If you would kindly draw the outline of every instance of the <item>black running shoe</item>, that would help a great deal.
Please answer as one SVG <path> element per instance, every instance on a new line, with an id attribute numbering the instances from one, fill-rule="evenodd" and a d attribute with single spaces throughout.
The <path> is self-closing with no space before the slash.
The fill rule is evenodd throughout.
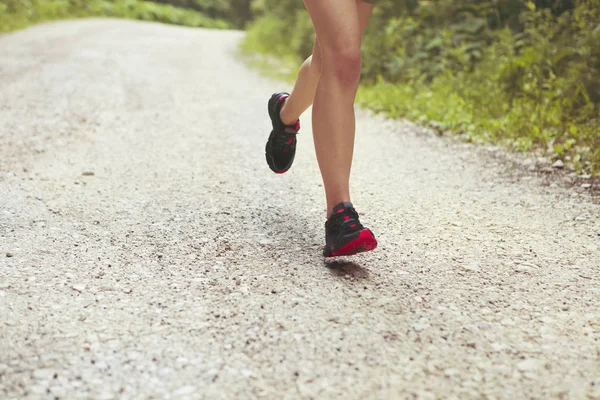
<path id="1" fill-rule="evenodd" d="M 325 225 L 326 231 L 326 244 L 323 251 L 324 257 L 330 257 L 345 256 L 373 250 L 377 247 L 378 243 L 371 231 L 360 223 L 358 214 L 353 207 L 352 203 L 346 202 L 335 206 L 332 214 Z"/>
<path id="2" fill-rule="evenodd" d="M 280 111 L 285 99 L 290 95 L 287 93 L 283 92 L 273 94 L 268 103 L 268 110 L 272 123 L 273 127 L 266 146 L 265 152 L 267 162 L 271 170 L 278 174 L 282 174 L 288 171 L 291 167 L 295 157 L 297 139 L 296 138 L 300 128 L 299 121 L 292 125 L 285 125 L 281 120 L 280 115 Z"/>

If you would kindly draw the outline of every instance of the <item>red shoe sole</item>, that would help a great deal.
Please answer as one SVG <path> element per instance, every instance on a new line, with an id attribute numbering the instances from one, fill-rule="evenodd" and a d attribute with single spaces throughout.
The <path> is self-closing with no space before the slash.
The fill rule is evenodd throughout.
<path id="1" fill-rule="evenodd" d="M 328 258 L 341 256 L 345 256 L 354 255 L 359 253 L 366 252 L 373 250 L 377 247 L 378 243 L 373 234 L 370 230 L 366 229 L 362 230 L 357 238 L 351 241 L 341 248 L 330 254 L 324 257 Z"/>

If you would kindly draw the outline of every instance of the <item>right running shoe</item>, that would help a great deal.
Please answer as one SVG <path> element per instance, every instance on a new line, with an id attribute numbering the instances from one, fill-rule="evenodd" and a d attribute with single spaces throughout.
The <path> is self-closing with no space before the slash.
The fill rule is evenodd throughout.
<path id="1" fill-rule="evenodd" d="M 268 110 L 272 123 L 273 128 L 266 145 L 265 152 L 267 162 L 271 170 L 278 174 L 282 174 L 288 171 L 291 167 L 295 158 L 296 146 L 297 141 L 296 137 L 300 128 L 300 122 L 298 121 L 292 125 L 286 125 L 281 121 L 280 112 L 285 100 L 290 94 L 282 92 L 273 94 L 268 103 Z"/>
<path id="2" fill-rule="evenodd" d="M 351 203 L 345 202 L 335 206 L 331 215 L 325 224 L 326 232 L 326 244 L 323 251 L 324 257 L 330 257 L 347 256 L 369 251 L 374 250 L 378 244 L 372 232 L 360 223 L 358 214 Z"/>

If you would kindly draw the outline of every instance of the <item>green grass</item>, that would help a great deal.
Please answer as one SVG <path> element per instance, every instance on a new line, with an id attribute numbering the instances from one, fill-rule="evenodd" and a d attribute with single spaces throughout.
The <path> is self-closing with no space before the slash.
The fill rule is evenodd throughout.
<path id="1" fill-rule="evenodd" d="M 230 27 L 226 21 L 212 19 L 198 12 L 161 4 L 136 0 L 0 0 L 0 32 L 7 32 L 21 29 L 40 22 L 64 19 L 92 17 L 102 17 L 123 18 L 150 21 L 194 27 L 200 27 L 222 29 Z"/>
<path id="2" fill-rule="evenodd" d="M 388 30 L 375 26 L 367 34 L 364 46 L 363 79 L 356 99 L 360 105 L 394 118 L 403 118 L 456 135 L 463 140 L 476 143 L 497 144 L 514 151 L 539 153 L 554 160 L 561 159 L 569 169 L 600 175 L 600 72 L 599 55 L 600 29 L 589 30 L 589 20 L 595 20 L 597 11 L 594 7 L 582 8 L 578 12 L 587 18 L 562 18 L 558 29 L 551 19 L 535 14 L 536 21 L 529 29 L 529 40 L 525 43 L 506 28 L 488 32 L 495 39 L 486 44 L 453 46 L 454 34 L 449 28 L 417 29 L 406 33 L 395 31 L 408 26 L 412 21 L 392 20 Z M 311 27 L 302 19 L 290 17 L 286 20 L 267 14 L 251 25 L 240 50 L 264 73 L 292 82 L 299 66 L 309 50 Z M 414 33 L 419 41 L 412 44 L 429 50 L 411 54 L 401 46 L 413 38 Z M 431 44 L 421 38 L 422 34 L 436 38 Z"/>

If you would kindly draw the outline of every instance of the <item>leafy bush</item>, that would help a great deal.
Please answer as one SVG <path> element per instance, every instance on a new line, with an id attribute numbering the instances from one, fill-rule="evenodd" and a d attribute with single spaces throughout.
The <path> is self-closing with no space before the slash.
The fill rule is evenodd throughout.
<path id="1" fill-rule="evenodd" d="M 67 18 L 95 16 L 103 16 L 136 19 L 197 27 L 220 28 L 228 28 L 229 24 L 222 20 L 213 19 L 199 12 L 175 7 L 174 6 L 136 0 L 0 0 L 0 32 L 10 31 L 24 27 L 32 23 L 48 20 Z"/>
<path id="2" fill-rule="evenodd" d="M 549 152 L 553 157 L 572 161 L 575 168 L 600 173 L 600 0 L 468 0 L 454 1 L 378 0 L 371 23 L 364 40 L 363 84 L 359 92 L 359 103 L 396 117 L 407 117 L 422 123 L 433 123 L 438 127 L 461 133 L 466 140 L 501 143 L 522 151 L 537 149 Z M 255 0 L 255 10 L 260 17 L 250 26 L 245 45 L 246 49 L 295 57 L 297 63 L 309 53 L 312 42 L 312 28 L 300 2 L 268 0 Z"/>
<path id="3" fill-rule="evenodd" d="M 233 27 L 240 28 L 244 28 L 245 24 L 252 19 L 251 0 L 154 0 L 155 2 L 169 4 L 178 7 L 192 9 L 198 11 L 207 16 L 214 19 L 218 19 L 227 20 Z"/>

